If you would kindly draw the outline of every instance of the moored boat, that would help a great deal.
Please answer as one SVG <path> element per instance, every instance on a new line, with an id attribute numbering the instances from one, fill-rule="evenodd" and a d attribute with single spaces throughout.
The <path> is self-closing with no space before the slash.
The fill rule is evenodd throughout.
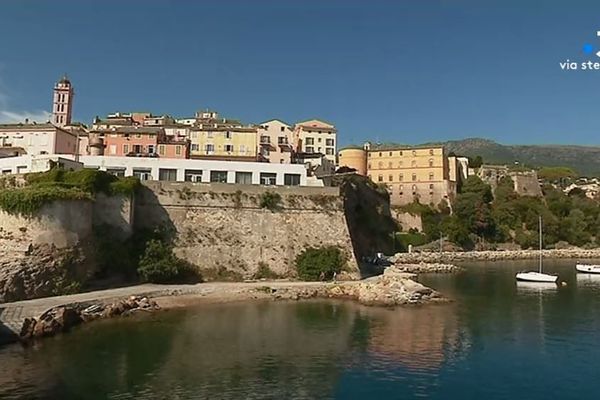
<path id="1" fill-rule="evenodd" d="M 594 274 L 600 274 L 600 265 L 582 264 L 577 264 L 576 267 L 577 272 L 583 273 Z"/>
<path id="2" fill-rule="evenodd" d="M 558 279 L 557 275 L 546 274 L 539 272 L 530 271 L 526 272 L 521 272 L 516 274 L 516 278 L 518 281 L 531 282 L 537 282 L 556 283 Z"/>

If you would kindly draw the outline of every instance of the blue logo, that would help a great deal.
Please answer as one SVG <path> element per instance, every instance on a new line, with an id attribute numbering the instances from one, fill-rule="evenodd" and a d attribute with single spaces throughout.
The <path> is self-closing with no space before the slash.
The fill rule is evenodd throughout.
<path id="1" fill-rule="evenodd" d="M 594 51 L 593 45 L 589 44 L 584 44 L 583 49 L 584 53 L 588 54 L 592 54 Z"/>

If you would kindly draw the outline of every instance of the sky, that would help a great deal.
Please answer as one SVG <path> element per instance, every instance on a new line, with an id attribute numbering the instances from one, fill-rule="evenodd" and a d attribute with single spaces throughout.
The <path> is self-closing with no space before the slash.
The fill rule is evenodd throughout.
<path id="1" fill-rule="evenodd" d="M 52 85 L 66 72 L 75 88 L 74 118 L 89 124 L 94 117 L 117 111 L 142 111 L 184 117 L 209 107 L 224 116 L 255 124 L 275 117 L 291 123 L 317 117 L 336 124 L 340 144 L 359 144 L 367 140 L 412 144 L 477 136 L 509 144 L 559 143 L 597 145 L 600 139 L 600 70 L 562 70 L 559 62 L 600 60 L 594 53 L 600 50 L 600 3 L 596 0 L 369 0 L 325 0 L 113 1 L 63 0 L 59 1 L 1 0 L 0 5 L 0 123 L 27 118 L 44 120 L 51 107 Z"/>

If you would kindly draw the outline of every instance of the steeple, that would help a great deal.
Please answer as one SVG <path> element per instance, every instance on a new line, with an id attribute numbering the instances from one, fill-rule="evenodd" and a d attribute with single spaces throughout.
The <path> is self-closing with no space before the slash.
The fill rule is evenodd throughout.
<path id="1" fill-rule="evenodd" d="M 55 84 L 53 100 L 52 124 L 62 127 L 70 125 L 72 118 L 72 109 L 74 92 L 71 83 L 66 74 Z"/>

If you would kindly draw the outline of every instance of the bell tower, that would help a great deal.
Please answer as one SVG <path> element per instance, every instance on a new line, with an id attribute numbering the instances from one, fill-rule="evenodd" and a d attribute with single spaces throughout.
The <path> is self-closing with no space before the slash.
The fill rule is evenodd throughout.
<path id="1" fill-rule="evenodd" d="M 52 123 L 57 126 L 63 127 L 71 124 L 72 116 L 72 109 L 74 92 L 71 83 L 65 74 L 60 81 L 55 84 L 54 90 L 52 114 Z"/>

